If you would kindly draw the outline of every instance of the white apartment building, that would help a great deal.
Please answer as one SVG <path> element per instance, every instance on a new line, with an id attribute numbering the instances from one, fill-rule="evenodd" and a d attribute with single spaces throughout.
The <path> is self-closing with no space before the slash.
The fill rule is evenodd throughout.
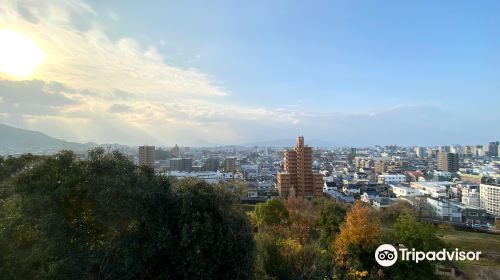
<path id="1" fill-rule="evenodd" d="M 402 174 L 383 174 L 378 176 L 378 182 L 382 184 L 384 183 L 387 184 L 394 184 L 406 182 L 406 176 Z"/>
<path id="2" fill-rule="evenodd" d="M 397 196 L 395 197 L 413 197 L 422 195 L 420 191 L 420 190 L 403 186 L 401 186 L 391 185 L 392 192 Z"/>
<path id="3" fill-rule="evenodd" d="M 480 184 L 480 204 L 481 208 L 485 209 L 487 213 L 496 217 L 500 217 L 500 184 Z"/>
<path id="4" fill-rule="evenodd" d="M 411 188 L 418 189 L 422 195 L 426 195 L 430 196 L 434 198 L 443 198 L 447 197 L 447 187 L 451 186 L 454 183 L 450 182 L 411 182 L 410 185 Z"/>
<path id="5" fill-rule="evenodd" d="M 427 199 L 427 203 L 431 206 L 435 215 L 441 219 L 454 222 L 461 222 L 462 220 L 462 214 L 459 208 L 452 204 L 447 201 L 436 199 L 437 198 L 428 197 Z"/>
<path id="6" fill-rule="evenodd" d="M 461 202 L 465 205 L 469 206 L 480 207 L 480 199 L 479 190 L 477 189 L 469 188 L 465 187 L 461 189 Z"/>

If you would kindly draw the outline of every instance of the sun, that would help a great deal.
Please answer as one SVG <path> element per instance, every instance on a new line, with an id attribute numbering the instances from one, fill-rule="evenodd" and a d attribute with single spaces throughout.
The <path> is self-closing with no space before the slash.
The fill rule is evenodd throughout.
<path id="1" fill-rule="evenodd" d="M 21 78 L 30 76 L 39 65 L 44 62 L 46 57 L 42 49 L 32 40 L 28 37 L 20 33 L 9 30 L 0 30 L 0 73 L 6 74 L 12 76 Z"/>

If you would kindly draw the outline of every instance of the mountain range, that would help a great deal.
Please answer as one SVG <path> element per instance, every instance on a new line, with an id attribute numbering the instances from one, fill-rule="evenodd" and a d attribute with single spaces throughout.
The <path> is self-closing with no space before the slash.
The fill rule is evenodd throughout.
<path id="1" fill-rule="evenodd" d="M 85 151 L 92 147 L 99 146 L 94 143 L 88 143 L 84 144 L 80 143 L 66 141 L 49 136 L 41 132 L 17 128 L 8 125 L 0 124 L 0 153 L 32 152 L 40 152 L 53 150 L 68 149 L 79 151 Z"/>
<path id="2" fill-rule="evenodd" d="M 80 143 L 67 141 L 53 137 L 41 132 L 13 127 L 4 124 L 0 124 L 0 154 L 19 153 L 24 153 L 28 152 L 33 153 L 51 153 L 62 149 L 66 149 L 83 152 L 91 148 L 100 146 L 105 147 L 111 146 L 115 148 L 128 150 L 137 148 L 118 144 L 112 144 Z M 289 138 L 291 139 L 284 139 L 272 140 L 248 143 L 237 145 L 242 147 L 249 146 L 288 147 L 291 147 L 295 145 L 296 139 Z M 328 141 L 324 141 L 316 139 L 306 139 L 306 143 L 310 146 L 317 147 L 330 147 L 339 144 Z M 222 147 L 219 145 L 208 145 L 215 147 Z"/>

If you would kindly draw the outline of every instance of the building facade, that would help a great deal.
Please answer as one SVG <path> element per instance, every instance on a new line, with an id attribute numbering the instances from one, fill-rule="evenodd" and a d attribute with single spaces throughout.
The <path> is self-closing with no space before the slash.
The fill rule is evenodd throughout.
<path id="1" fill-rule="evenodd" d="M 155 146 L 141 146 L 138 148 L 139 160 L 139 165 L 146 165 L 152 167 L 154 167 L 155 161 Z"/>
<path id="2" fill-rule="evenodd" d="M 304 137 L 300 136 L 297 140 L 296 144 L 293 150 L 289 149 L 285 151 L 284 165 L 285 171 L 277 174 L 277 180 L 278 190 L 281 196 L 291 196 L 307 198 L 318 196 L 322 196 L 323 175 L 318 173 L 313 173 L 312 166 L 313 159 L 312 148 L 304 145 Z"/>
<path id="3" fill-rule="evenodd" d="M 180 156 L 180 149 L 176 143 L 175 145 L 170 151 L 171 156 L 175 158 L 181 157 Z"/>
<path id="4" fill-rule="evenodd" d="M 451 172 L 453 173 L 458 171 L 459 169 L 459 163 L 458 154 L 454 153 L 444 152 L 440 152 L 438 155 L 438 170 L 447 172 Z"/>
<path id="5" fill-rule="evenodd" d="M 480 184 L 480 202 L 481 208 L 485 209 L 487 213 L 496 217 L 500 217 L 500 184 Z"/>
<path id="6" fill-rule="evenodd" d="M 172 158 L 174 159 L 170 159 L 170 170 L 172 171 L 176 171 L 191 172 L 192 170 L 192 159 L 190 158 Z"/>
<path id="7" fill-rule="evenodd" d="M 220 161 L 219 158 L 212 157 L 205 160 L 204 167 L 204 171 L 215 171 L 219 170 L 220 165 Z"/>
<path id="8" fill-rule="evenodd" d="M 237 158 L 235 157 L 226 157 L 224 161 L 224 171 L 227 172 L 235 172 L 236 170 L 236 164 Z"/>
<path id="9" fill-rule="evenodd" d="M 406 176 L 402 174 L 383 174 L 378 176 L 378 182 L 381 184 L 393 184 L 402 183 L 406 182 Z"/>

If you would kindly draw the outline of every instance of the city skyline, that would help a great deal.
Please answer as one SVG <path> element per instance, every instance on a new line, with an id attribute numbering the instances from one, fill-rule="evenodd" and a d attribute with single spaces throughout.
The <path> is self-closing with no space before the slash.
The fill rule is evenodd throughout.
<path id="1" fill-rule="evenodd" d="M 390 144 L 427 146 L 453 144 L 483 144 L 498 139 L 500 129 L 497 92 L 500 88 L 498 63 L 500 43 L 497 16 L 500 5 L 492 0 L 481 5 L 448 1 L 408 3 L 387 0 L 382 4 L 363 2 L 319 2 L 313 5 L 285 2 L 224 3 L 208 6 L 196 1 L 156 1 L 145 4 L 124 2 L 118 5 L 96 1 L 45 1 L 36 3 L 8 0 L 0 7 L 0 38 L 4 55 L 0 59 L 0 123 L 43 132 L 51 136 L 77 142 L 118 143 L 130 145 L 161 145 L 178 143 L 193 146 L 255 143 L 278 139 L 291 139 L 300 134 L 339 146 L 366 146 Z M 12 68 L 11 59 L 16 57 L 23 64 Z"/>

